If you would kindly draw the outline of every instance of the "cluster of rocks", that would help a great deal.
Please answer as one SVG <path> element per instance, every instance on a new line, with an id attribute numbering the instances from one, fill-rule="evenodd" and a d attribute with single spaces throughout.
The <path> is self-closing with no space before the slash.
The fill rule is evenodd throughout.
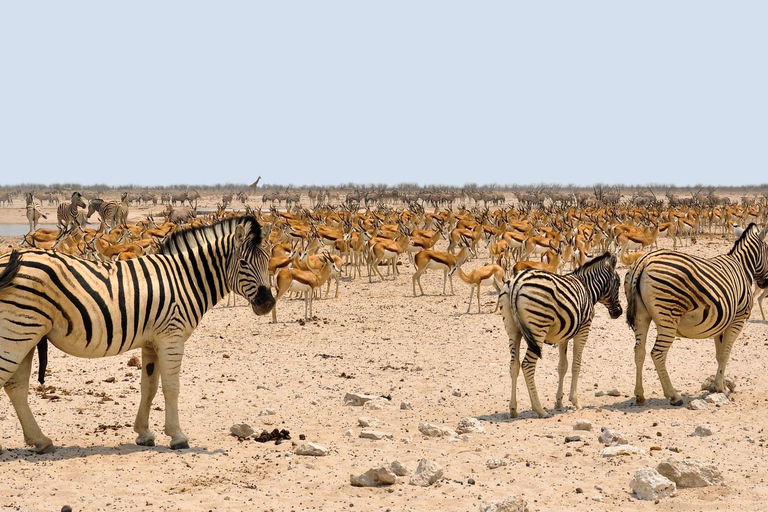
<path id="1" fill-rule="evenodd" d="M 656 468 L 646 467 L 638 470 L 630 482 L 630 486 L 639 499 L 654 501 L 676 495 L 677 489 L 687 488 L 704 487 L 712 485 L 719 485 L 723 483 L 722 473 L 713 465 L 692 459 L 680 460 L 669 458 L 660 463 Z"/>
<path id="2" fill-rule="evenodd" d="M 511 496 L 499 501 L 480 504 L 479 512 L 529 512 L 529 509 L 526 500 L 515 496 Z"/>
<path id="3" fill-rule="evenodd" d="M 395 461 L 389 464 L 374 467 L 359 475 L 350 475 L 350 482 L 352 486 L 367 487 L 375 487 L 396 484 L 399 477 L 409 476 L 410 472 L 400 461 Z M 410 478 L 408 483 L 412 485 L 426 487 L 432 485 L 443 477 L 443 470 L 441 466 L 435 462 L 427 459 L 421 459 L 416 469 Z"/>

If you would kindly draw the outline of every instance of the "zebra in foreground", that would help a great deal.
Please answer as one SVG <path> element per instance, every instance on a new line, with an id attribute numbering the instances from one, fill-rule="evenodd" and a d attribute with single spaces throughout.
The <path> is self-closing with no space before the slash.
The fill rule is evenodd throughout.
<path id="1" fill-rule="evenodd" d="M 77 223 L 83 227 L 85 219 L 80 213 L 78 207 L 86 208 L 87 206 L 82 197 L 81 192 L 73 192 L 70 203 L 64 202 L 59 204 L 57 211 L 58 225 L 65 230 Z"/>
<path id="2" fill-rule="evenodd" d="M 13 251 L 0 257 L 0 385 L 4 385 L 22 425 L 25 441 L 39 453 L 52 450 L 52 442 L 40 430 L 29 407 L 28 390 L 34 348 L 42 338 L 69 354 L 81 357 L 113 356 L 135 348 L 142 348 L 141 401 L 134 425 L 138 445 L 153 446 L 155 435 L 149 428 L 149 412 L 161 377 L 165 402 L 165 433 L 171 437 L 170 445 L 172 449 L 188 448 L 188 440 L 179 426 L 178 411 L 179 375 L 185 342 L 205 313 L 231 291 L 246 297 L 256 315 L 266 315 L 275 305 L 268 281 L 268 254 L 263 250 L 261 228 L 254 216 L 223 220 L 210 226 L 194 228 L 173 234 L 164 243 L 157 254 L 115 263 L 90 262 L 60 253 L 38 250 Z"/>
<path id="3" fill-rule="evenodd" d="M 637 405 L 645 405 L 645 399 L 642 381 L 642 372 L 646 351 L 646 340 L 651 320 L 657 326 L 657 335 L 651 355 L 662 385 L 665 397 L 669 398 L 673 406 L 683 405 L 682 397 L 673 387 L 666 368 L 666 360 L 669 349 L 676 336 L 697 339 L 714 338 L 718 368 L 715 380 L 715 389 L 719 392 L 725 391 L 725 370 L 733 344 L 750 315 L 753 304 L 753 279 L 760 288 L 768 285 L 768 245 L 763 241 L 767 229 L 760 231 L 755 224 L 750 224 L 727 254 L 705 259 L 674 251 L 663 250 L 650 253 L 639 259 L 625 277 L 625 291 L 627 299 L 627 322 L 634 331 L 636 340 L 635 347 L 636 380 L 635 395 Z"/>
<path id="4" fill-rule="evenodd" d="M 559 362 L 558 366 L 559 382 L 556 397 L 556 408 L 562 408 L 563 388 L 564 377 L 568 367 L 567 354 L 568 341 L 573 338 L 572 380 L 569 399 L 576 408 L 580 408 L 577 389 L 583 350 L 587 341 L 597 301 L 606 306 L 612 319 L 618 318 L 622 313 L 619 297 L 620 279 L 615 269 L 617 260 L 615 256 L 607 252 L 569 274 L 563 276 L 536 269 L 526 269 L 504 284 L 499 295 L 504 323 L 509 339 L 510 356 L 511 396 L 509 404 L 510 417 L 517 417 L 516 383 L 520 368 L 520 340 L 524 337 L 527 344 L 526 356 L 522 361 L 522 368 L 529 393 L 533 410 L 542 418 L 549 416 L 540 404 L 534 380 L 535 367 L 544 344 L 559 345 Z"/>

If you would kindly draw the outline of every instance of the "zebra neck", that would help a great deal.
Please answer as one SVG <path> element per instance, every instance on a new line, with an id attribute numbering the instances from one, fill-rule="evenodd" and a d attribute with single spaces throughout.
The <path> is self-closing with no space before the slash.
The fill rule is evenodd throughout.
<path id="1" fill-rule="evenodd" d="M 600 281 L 600 275 L 591 273 L 577 273 L 575 272 L 571 275 L 583 286 L 586 291 L 590 301 L 593 305 L 597 303 L 601 295 L 600 290 L 602 288 L 602 284 Z"/>
<path id="2" fill-rule="evenodd" d="M 755 276 L 756 272 L 756 262 L 759 256 L 758 255 L 760 240 L 745 240 L 744 243 L 739 244 L 728 256 L 734 258 L 743 268 L 750 283 L 751 283 Z"/>
<path id="3" fill-rule="evenodd" d="M 225 271 L 228 255 L 223 244 L 219 240 L 218 243 L 191 248 L 186 252 L 179 254 L 178 260 L 184 269 L 184 277 L 191 280 L 190 287 L 202 304 L 203 309 L 202 313 L 210 309 L 222 299 L 230 290 Z"/>

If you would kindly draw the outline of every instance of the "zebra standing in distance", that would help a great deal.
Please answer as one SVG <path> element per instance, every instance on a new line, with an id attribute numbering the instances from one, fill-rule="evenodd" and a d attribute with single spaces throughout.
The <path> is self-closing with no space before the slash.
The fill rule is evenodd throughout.
<path id="1" fill-rule="evenodd" d="M 262 247 L 261 227 L 254 216 L 224 220 L 209 226 L 180 231 L 168 237 L 157 254 L 115 263 L 90 262 L 57 252 L 37 250 L 14 251 L 0 257 L 0 385 L 5 387 L 22 425 L 25 442 L 41 453 L 52 450 L 52 442 L 38 427 L 28 403 L 28 391 L 34 347 L 45 338 L 62 351 L 80 357 L 102 357 L 116 355 L 132 349 L 142 348 L 141 401 L 134 425 L 138 445 L 153 446 L 155 437 L 149 426 L 150 409 L 161 377 L 165 402 L 165 433 L 171 437 L 170 445 L 172 449 L 188 448 L 188 439 L 180 428 L 178 414 L 179 377 L 185 342 L 206 312 L 231 291 L 246 297 L 256 315 L 268 314 L 275 304 L 268 282 L 268 255 Z"/>
<path id="2" fill-rule="evenodd" d="M 662 385 L 665 397 L 669 398 L 673 406 L 683 405 L 682 397 L 673 387 L 666 368 L 666 360 L 669 349 L 676 336 L 697 339 L 714 338 L 718 368 L 715 380 L 715 390 L 722 393 L 725 389 L 725 370 L 733 344 L 750 315 L 753 304 L 753 279 L 761 289 L 768 284 L 768 245 L 763 241 L 768 227 L 761 230 L 751 223 L 727 254 L 706 259 L 674 251 L 663 250 L 650 253 L 640 258 L 625 277 L 625 291 L 627 299 L 627 322 L 634 331 L 636 340 L 635 346 L 636 382 L 635 393 L 637 405 L 645 405 L 645 399 L 642 381 L 642 372 L 646 351 L 646 340 L 651 320 L 657 326 L 657 335 L 651 355 Z"/>
<path id="3" fill-rule="evenodd" d="M 120 221 L 122 213 L 122 203 L 128 195 L 124 193 L 121 202 L 115 201 L 106 201 L 100 198 L 96 198 L 89 201 L 86 219 L 89 219 L 94 213 L 98 213 L 101 220 L 102 228 L 106 227 L 110 231 L 116 227 Z M 125 214 L 127 218 L 127 206 L 125 206 Z"/>
<path id="4" fill-rule="evenodd" d="M 572 380 L 569 399 L 576 408 L 580 408 L 577 389 L 583 350 L 587 341 L 597 301 L 606 306 L 612 319 L 618 318 L 622 313 L 619 297 L 620 279 L 615 269 L 617 261 L 615 256 L 607 252 L 569 274 L 563 276 L 536 269 L 523 270 L 503 286 L 499 296 L 504 324 L 509 338 L 510 356 L 511 396 L 509 404 L 510 417 L 517 417 L 516 383 L 520 368 L 520 340 L 524 337 L 527 344 L 526 356 L 522 361 L 522 368 L 529 393 L 533 410 L 542 418 L 549 416 L 540 404 L 534 380 L 535 367 L 544 343 L 558 345 L 559 351 L 559 362 L 558 367 L 559 381 L 556 399 L 556 408 L 562 408 L 563 388 L 564 377 L 568 367 L 567 354 L 568 341 L 573 338 Z"/>
<path id="5" fill-rule="evenodd" d="M 30 233 L 36 230 L 40 217 L 47 219 L 46 215 L 42 213 L 41 209 L 41 205 L 35 203 L 33 193 L 28 192 L 25 194 L 26 204 L 26 215 L 29 222 L 29 233 Z"/>
<path id="6" fill-rule="evenodd" d="M 83 218 L 78 214 L 80 213 L 78 207 L 87 208 L 81 193 L 76 191 L 72 194 L 70 203 L 64 202 L 59 204 L 57 208 L 57 214 L 58 224 L 62 229 L 67 230 L 73 225 L 80 222 Z"/>

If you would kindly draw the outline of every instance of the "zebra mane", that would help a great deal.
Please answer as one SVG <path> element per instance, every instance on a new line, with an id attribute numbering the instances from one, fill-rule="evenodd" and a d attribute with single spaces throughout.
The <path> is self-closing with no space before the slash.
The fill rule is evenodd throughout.
<path id="1" fill-rule="evenodd" d="M 262 242 L 261 228 L 257 220 L 253 215 L 225 219 L 210 225 L 194 227 L 183 229 L 169 236 L 160 246 L 158 253 L 168 255 L 184 253 L 190 249 L 219 239 L 234 233 L 237 226 L 242 224 L 246 231 L 246 237 L 247 243 L 258 246 Z"/>
<path id="2" fill-rule="evenodd" d="M 748 237 L 752 236 L 753 233 L 757 231 L 758 227 L 755 223 L 750 223 L 744 231 L 739 238 L 734 244 L 727 254 L 730 256 L 734 254 L 745 242 Z"/>
<path id="3" fill-rule="evenodd" d="M 574 270 L 571 274 L 579 276 L 584 275 L 588 272 L 593 268 L 603 263 L 606 259 L 610 261 L 610 266 L 615 268 L 616 262 L 616 256 L 608 252 L 606 252 L 601 255 L 584 264 L 584 265 Z"/>

